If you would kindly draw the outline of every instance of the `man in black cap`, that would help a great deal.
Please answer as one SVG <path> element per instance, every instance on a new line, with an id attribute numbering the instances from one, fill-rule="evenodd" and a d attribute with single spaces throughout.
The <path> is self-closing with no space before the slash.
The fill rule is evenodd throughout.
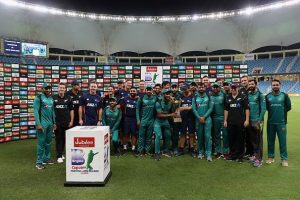
<path id="1" fill-rule="evenodd" d="M 243 160 L 244 149 L 245 143 L 245 129 L 249 124 L 249 119 L 250 115 L 248 98 L 244 98 L 245 96 L 239 93 L 239 85 L 236 83 L 231 83 L 231 94 L 226 97 L 226 101 L 224 111 L 224 127 L 228 129 L 229 143 L 230 153 L 228 160 L 237 160 L 241 163 Z"/>
<path id="2" fill-rule="evenodd" d="M 74 115 L 73 126 L 78 126 L 79 124 L 79 101 L 83 94 L 82 95 L 81 88 L 81 81 L 77 79 L 76 79 L 72 81 L 71 86 L 72 84 L 72 89 L 66 92 L 66 96 L 70 96 L 73 105 Z"/>

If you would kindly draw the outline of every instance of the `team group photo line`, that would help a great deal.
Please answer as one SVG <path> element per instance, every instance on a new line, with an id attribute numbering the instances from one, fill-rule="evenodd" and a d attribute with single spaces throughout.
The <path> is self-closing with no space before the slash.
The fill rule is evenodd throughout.
<path id="1" fill-rule="evenodd" d="M 209 162 L 220 159 L 239 162 L 247 161 L 254 167 L 261 167 L 263 163 L 270 164 L 275 163 L 275 140 L 277 135 L 279 143 L 280 163 L 283 167 L 288 167 L 287 138 L 287 114 L 291 109 L 291 101 L 288 95 L 281 91 L 281 81 L 274 78 L 271 82 L 272 91 L 266 95 L 259 91 L 256 80 L 246 76 L 241 77 L 240 83 L 224 81 L 220 80 L 210 84 L 208 76 L 203 76 L 200 83 L 196 82 L 188 83 L 184 82 L 172 83 L 165 81 L 160 84 L 147 85 L 145 81 L 141 80 L 138 88 L 132 86 L 132 80 L 120 81 L 115 85 L 107 87 L 103 95 L 99 92 L 97 82 L 93 80 L 89 82 L 89 91 L 81 91 L 81 80 L 76 79 L 71 82 L 71 88 L 68 92 L 66 83 L 59 83 L 58 94 L 52 95 L 50 83 L 43 83 L 42 91 L 34 100 L 34 113 L 37 131 L 37 151 L 36 168 L 40 170 L 45 169 L 47 165 L 64 162 L 64 154 L 66 130 L 76 126 L 109 126 L 110 130 L 113 155 L 118 157 L 131 152 L 136 158 L 147 156 L 157 161 L 163 157 L 170 158 L 187 154 L 196 159 L 205 159 Z M 263 140 L 264 118 L 266 111 L 268 112 L 267 123 L 267 154 L 265 162 L 263 158 Z M 55 132 L 56 160 L 51 159 L 51 147 L 53 132 Z"/>

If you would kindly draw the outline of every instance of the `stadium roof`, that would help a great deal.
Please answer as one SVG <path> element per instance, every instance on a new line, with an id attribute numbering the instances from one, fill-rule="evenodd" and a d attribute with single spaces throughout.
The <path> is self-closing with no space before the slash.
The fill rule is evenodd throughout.
<path id="1" fill-rule="evenodd" d="M 174 15 L 186 15 L 203 13 L 224 11 L 233 10 L 239 9 L 251 6 L 256 6 L 274 2 L 278 2 L 273 0 L 205 0 L 188 0 L 184 1 L 166 0 L 153 0 L 149 1 L 143 0 L 138 1 L 134 0 L 129 0 L 125 1 L 117 0 L 106 1 L 92 0 L 87 1 L 85 0 L 53 0 L 49 1 L 43 0 L 27 0 L 27 2 L 64 9 L 87 12 L 96 13 L 107 14 L 120 15 L 151 16 Z"/>

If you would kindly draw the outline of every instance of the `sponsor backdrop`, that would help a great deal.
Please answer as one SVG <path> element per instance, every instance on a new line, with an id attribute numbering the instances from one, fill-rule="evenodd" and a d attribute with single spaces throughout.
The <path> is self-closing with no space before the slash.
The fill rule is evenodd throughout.
<path id="1" fill-rule="evenodd" d="M 240 77 L 248 74 L 247 65 L 194 65 L 144 66 L 105 65 L 101 66 L 50 66 L 11 64 L 0 63 L 0 143 L 9 141 L 36 137 L 35 122 L 33 111 L 33 102 L 35 97 L 41 90 L 41 86 L 44 82 L 48 82 L 52 84 L 53 93 L 56 93 L 59 82 L 71 83 L 74 78 L 82 80 L 82 89 L 87 90 L 89 80 L 93 79 L 97 81 L 99 88 L 102 93 L 110 84 L 115 85 L 119 80 L 132 79 L 134 86 L 138 87 L 140 79 L 145 79 L 149 84 L 158 83 L 162 81 L 169 81 L 176 83 L 181 81 L 190 82 L 194 81 L 198 83 L 203 76 L 208 76 L 211 82 L 221 79 L 236 82 L 240 82 Z"/>

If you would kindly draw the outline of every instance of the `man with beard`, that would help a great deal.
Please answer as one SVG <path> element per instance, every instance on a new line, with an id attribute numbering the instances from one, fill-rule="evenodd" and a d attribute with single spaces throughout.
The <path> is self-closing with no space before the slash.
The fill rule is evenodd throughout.
<path id="1" fill-rule="evenodd" d="M 188 85 L 183 85 L 181 89 L 182 89 L 183 93 L 180 100 L 180 106 L 177 110 L 181 113 L 180 114 L 182 121 L 180 128 L 181 135 L 180 133 L 179 150 L 178 155 L 183 155 L 184 153 L 184 149 L 186 141 L 186 137 L 187 133 L 189 136 L 190 152 L 193 158 L 194 156 L 195 158 L 195 150 L 194 146 L 195 140 L 195 117 L 192 110 L 192 101 L 193 99 L 192 94 L 189 90 Z"/>
<path id="2" fill-rule="evenodd" d="M 229 141 L 230 155 L 227 160 L 236 160 L 239 162 L 243 162 L 244 149 L 245 141 L 245 133 L 244 129 L 249 125 L 249 105 L 248 98 L 245 98 L 245 96 L 239 93 L 238 88 L 239 87 L 237 83 L 231 83 L 231 94 L 226 97 L 226 100 L 224 112 L 224 127 L 228 129 Z"/>
<path id="3" fill-rule="evenodd" d="M 79 123 L 80 125 L 89 126 L 100 126 L 102 112 L 101 103 L 101 98 L 97 93 L 97 85 L 95 81 L 91 81 L 93 82 L 90 82 L 89 91 L 85 93 L 84 94 L 81 98 L 80 100 L 79 115 Z"/>
<path id="4" fill-rule="evenodd" d="M 224 93 L 221 90 L 220 86 L 218 82 L 215 82 L 212 87 L 211 100 L 213 104 L 212 118 L 213 122 L 213 135 L 215 143 L 215 151 L 217 154 L 217 158 L 225 157 L 226 158 L 228 156 L 229 152 L 228 136 L 227 129 L 223 127 L 224 117 L 224 106 L 226 97 Z"/>
<path id="5" fill-rule="evenodd" d="M 110 127 L 110 131 L 112 135 L 112 140 L 114 148 L 114 151 L 115 155 L 119 156 L 120 154 L 119 143 L 118 145 L 119 137 L 119 127 L 122 115 L 122 111 L 118 108 L 117 107 L 117 101 L 116 97 L 112 97 L 109 101 L 109 106 L 104 109 L 102 116 L 102 125 L 104 126 L 108 126 Z"/>
<path id="6" fill-rule="evenodd" d="M 36 123 L 37 131 L 37 155 L 36 168 L 39 170 L 45 169 L 44 164 L 54 164 L 54 161 L 51 160 L 51 154 L 52 132 L 56 129 L 55 118 L 55 113 L 53 104 L 54 104 L 53 98 L 51 96 L 51 86 L 47 83 L 42 84 L 43 92 L 34 99 L 34 115 Z"/>
<path id="7" fill-rule="evenodd" d="M 162 92 L 163 97 L 162 100 L 156 102 L 156 118 L 154 123 L 155 143 L 155 153 L 154 157 L 157 161 L 160 160 L 160 140 L 162 135 L 164 135 L 165 142 L 164 140 L 163 154 L 167 157 L 171 157 L 170 150 L 171 144 L 170 146 L 171 132 L 171 128 L 169 123 L 169 119 L 170 117 L 174 117 L 177 115 L 174 113 L 172 113 L 172 105 L 170 93 L 172 93 L 167 89 L 163 89 Z"/>
<path id="8" fill-rule="evenodd" d="M 211 130 L 212 125 L 212 121 L 210 115 L 212 111 L 213 105 L 209 97 L 205 92 L 206 91 L 206 87 L 203 83 L 199 83 L 199 95 L 195 96 L 193 99 L 192 106 L 193 112 L 196 117 L 196 126 L 198 126 L 197 130 L 198 148 L 198 157 L 199 159 L 203 159 L 203 151 L 205 148 L 205 153 L 207 160 L 211 162 L 212 160 L 211 154 L 212 154 Z"/>
<path id="9" fill-rule="evenodd" d="M 223 84 L 223 91 L 226 96 L 230 94 L 230 83 L 226 81 L 224 81 Z"/>
<path id="10" fill-rule="evenodd" d="M 145 150 L 146 154 L 150 154 L 151 146 L 151 138 L 153 131 L 153 125 L 155 118 L 155 106 L 157 99 L 157 97 L 152 94 L 152 87 L 147 85 L 146 89 L 146 93 L 143 98 L 139 98 L 137 102 L 136 116 L 137 120 L 137 125 L 139 128 L 138 146 L 138 150 L 136 156 L 141 156 L 144 150 Z"/>
<path id="11" fill-rule="evenodd" d="M 263 131 L 264 115 L 266 111 L 266 106 L 265 97 L 258 89 L 256 80 L 252 79 L 253 80 L 249 80 L 248 95 L 250 110 L 250 125 L 246 128 L 250 135 L 250 138 L 253 150 L 254 150 L 254 154 L 250 159 L 253 163 L 254 168 L 255 167 L 260 167 L 262 164 L 263 142 Z"/>
<path id="12" fill-rule="evenodd" d="M 57 162 L 59 163 L 63 163 L 63 158 L 64 160 L 63 154 L 65 146 L 65 134 L 67 129 L 72 127 L 73 125 L 74 117 L 74 113 L 72 101 L 70 97 L 70 96 L 65 95 L 66 87 L 65 83 L 60 83 L 58 87 L 58 92 L 60 93 L 56 95 L 55 94 L 53 98 L 54 100 L 54 107 L 56 118 L 56 123 L 55 138 L 56 142 Z"/>
<path id="13" fill-rule="evenodd" d="M 124 98 L 121 103 L 121 107 L 124 112 L 123 117 L 124 115 L 124 146 L 125 144 L 124 149 L 127 149 L 127 142 L 129 142 L 131 136 L 132 151 L 133 151 L 137 150 L 135 149 L 137 141 L 137 127 L 136 112 L 137 102 L 139 97 L 137 96 L 137 92 L 136 88 L 131 88 L 130 92 L 130 96 Z"/>
<path id="14" fill-rule="evenodd" d="M 268 164 L 274 163 L 274 159 L 275 155 L 274 153 L 276 134 L 277 132 L 279 142 L 281 162 L 282 166 L 287 167 L 288 165 L 288 158 L 286 142 L 286 138 L 287 132 L 286 128 L 287 120 L 287 114 L 291 109 L 291 101 L 288 95 L 280 91 L 281 86 L 281 82 L 275 78 L 272 82 L 272 91 L 266 97 L 266 106 L 268 113 L 267 130 L 268 152 L 268 158 L 266 162 Z"/>
<path id="15" fill-rule="evenodd" d="M 112 86 L 108 86 L 107 89 L 107 95 L 105 95 L 102 99 L 102 109 L 107 108 L 105 107 L 109 106 L 109 99 L 113 97 L 115 97 L 114 94 L 114 87 Z"/>
<path id="16" fill-rule="evenodd" d="M 80 92 L 81 85 L 81 81 L 76 79 L 72 81 L 71 86 L 72 84 L 72 89 L 67 92 L 66 91 L 66 96 L 70 96 L 72 101 L 73 106 L 74 114 L 73 126 L 78 126 L 79 124 L 79 103 L 80 99 L 82 96 L 83 95 L 81 91 Z"/>

